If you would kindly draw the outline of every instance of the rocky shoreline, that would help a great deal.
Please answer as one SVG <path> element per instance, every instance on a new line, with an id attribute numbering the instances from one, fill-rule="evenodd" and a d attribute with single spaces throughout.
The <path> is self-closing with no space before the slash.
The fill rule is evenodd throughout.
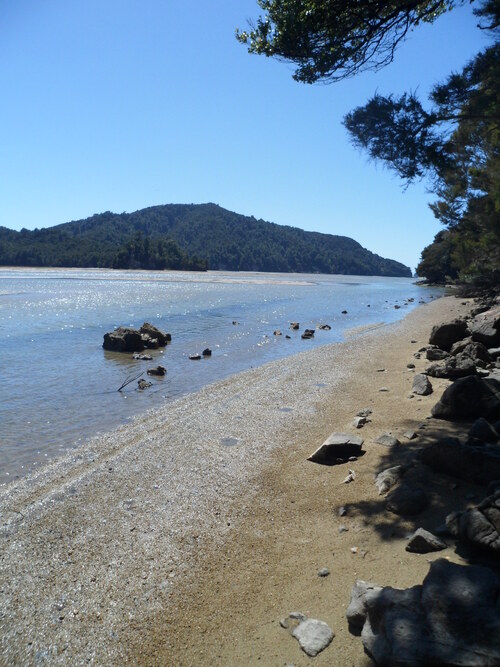
<path id="1" fill-rule="evenodd" d="M 461 567 L 482 560 L 474 546 L 435 531 L 453 511 L 464 512 L 446 528 L 466 531 L 476 507 L 486 517 L 496 499 L 483 506 L 484 485 L 475 478 L 457 480 L 425 466 L 419 453 L 443 438 L 458 438 L 460 446 L 488 447 L 462 442 L 471 424 L 427 418 L 451 380 L 431 376 L 433 394 L 413 392 L 415 376 L 426 372 L 429 335 L 434 324 L 468 316 L 476 304 L 448 296 L 415 310 L 401 323 L 369 332 L 347 343 L 320 348 L 236 376 L 136 420 L 133 424 L 94 440 L 49 468 L 11 487 L 2 497 L 2 568 L 0 664 L 213 665 L 307 665 L 311 659 L 292 635 L 306 620 L 319 620 L 331 629 L 328 646 L 314 657 L 315 665 L 370 665 L 362 640 L 350 631 L 345 614 L 355 580 L 403 590 L 421 585 L 429 571 L 428 559 L 444 559 Z M 362 436 L 364 454 L 334 465 L 319 465 L 306 459 L 333 432 Z M 423 489 L 426 501 L 418 515 L 394 513 L 402 498 L 386 498 L 404 486 Z M 417 553 L 424 530 L 447 543 L 442 552 Z M 415 533 L 416 550 L 406 549 Z M 365 418 L 360 430 L 352 420 Z"/>

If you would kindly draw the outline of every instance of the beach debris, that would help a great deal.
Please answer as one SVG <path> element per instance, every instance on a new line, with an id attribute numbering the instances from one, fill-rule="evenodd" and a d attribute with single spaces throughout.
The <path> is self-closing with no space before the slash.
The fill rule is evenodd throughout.
<path id="1" fill-rule="evenodd" d="M 355 428 L 359 429 L 363 427 L 369 421 L 366 417 L 362 416 L 356 416 L 353 421 L 352 424 Z"/>
<path id="2" fill-rule="evenodd" d="M 406 546 L 406 551 L 414 553 L 420 553 L 420 554 L 438 551 L 447 548 L 447 544 L 442 540 L 428 531 L 422 528 L 418 528 L 410 537 L 407 545 Z"/>
<path id="3" fill-rule="evenodd" d="M 484 549 L 500 554 L 500 489 L 497 487 L 493 494 L 486 498 L 477 506 L 461 512 L 454 512 L 446 517 L 446 525 L 450 533 L 465 542 Z"/>
<path id="4" fill-rule="evenodd" d="M 116 391 L 120 392 L 127 386 L 142 376 L 143 372 L 140 372 L 140 373 L 132 375 L 133 376 L 128 376 L 122 384 Z"/>
<path id="5" fill-rule="evenodd" d="M 391 448 L 400 446 L 401 442 L 394 436 L 390 433 L 382 433 L 375 441 L 375 443 Z"/>
<path id="6" fill-rule="evenodd" d="M 139 390 L 143 390 L 153 385 L 152 384 L 152 383 L 147 381 L 143 379 L 139 379 L 141 380 L 138 380 L 138 386 Z"/>
<path id="7" fill-rule="evenodd" d="M 331 434 L 319 448 L 309 456 L 307 460 L 326 465 L 333 465 L 336 463 L 343 463 L 347 461 L 350 456 L 360 456 L 361 450 L 364 440 L 358 436 L 336 432 Z"/>
<path id="8" fill-rule="evenodd" d="M 330 572 L 328 568 L 324 567 L 317 571 L 317 575 L 320 577 L 326 577 L 330 575 Z"/>
<path id="9" fill-rule="evenodd" d="M 300 612 L 292 612 L 288 617 L 281 619 L 280 624 L 284 629 L 288 630 L 293 637 L 298 640 L 300 647 L 308 656 L 313 657 L 317 655 L 322 651 L 329 646 L 334 637 L 334 634 L 330 627 L 323 621 L 307 617 Z"/>
<path id="10" fill-rule="evenodd" d="M 415 375 L 413 380 L 412 393 L 422 396 L 428 395 L 433 392 L 433 388 L 431 383 L 427 376 L 421 373 Z"/>
<path id="11" fill-rule="evenodd" d="M 300 325 L 299 324 L 298 322 L 291 322 L 290 325 L 290 329 L 294 330 L 298 330 Z"/>
<path id="12" fill-rule="evenodd" d="M 389 492 L 391 488 L 399 482 L 407 469 L 407 466 L 399 465 L 385 469 L 375 476 L 375 486 L 378 488 L 379 496 Z"/>
<path id="13" fill-rule="evenodd" d="M 151 361 L 153 358 L 150 354 L 142 353 L 134 353 L 133 355 L 133 359 L 136 360 L 147 361 Z"/>
<path id="14" fill-rule="evenodd" d="M 442 558 L 432 562 L 429 571 L 422 584 L 403 590 L 387 587 L 383 588 L 367 582 L 357 581 L 351 592 L 351 600 L 346 615 L 349 623 L 361 636 L 365 651 L 371 656 L 377 665 L 395 664 L 393 657 L 404 658 L 404 664 L 455 667 L 466 665 L 485 667 L 500 664 L 500 609 L 497 603 L 500 592 L 500 579 L 490 568 L 474 565 L 459 565 Z"/>
<path id="15" fill-rule="evenodd" d="M 167 369 L 160 365 L 155 368 L 151 368 L 147 370 L 147 374 L 151 376 L 161 376 L 159 377 L 166 375 L 167 371 Z"/>
<path id="16" fill-rule="evenodd" d="M 350 469 L 348 470 L 348 474 L 342 481 L 342 483 L 346 484 L 351 482 L 355 480 L 356 476 L 355 471 Z"/>
<path id="17" fill-rule="evenodd" d="M 212 354 L 212 350 L 209 348 L 205 348 L 202 352 L 202 356 L 205 357 L 210 357 Z"/>
<path id="18" fill-rule="evenodd" d="M 189 357 L 190 360 L 200 360 L 201 358 L 201 354 L 197 353 L 192 353 L 194 354 L 190 354 Z"/>
<path id="19" fill-rule="evenodd" d="M 413 516 L 423 511 L 428 506 L 428 498 L 424 491 L 420 488 L 411 487 L 403 483 L 398 488 L 391 492 L 387 498 L 386 508 L 393 513 L 402 516 Z"/>

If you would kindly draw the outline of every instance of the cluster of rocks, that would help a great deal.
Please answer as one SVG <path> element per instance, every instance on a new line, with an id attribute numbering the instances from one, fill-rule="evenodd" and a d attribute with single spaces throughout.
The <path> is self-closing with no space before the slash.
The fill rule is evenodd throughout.
<path id="1" fill-rule="evenodd" d="M 110 351 L 121 352 L 139 352 L 145 349 L 155 349 L 166 346 L 171 340 L 171 333 L 164 333 L 149 323 L 146 322 L 138 329 L 127 327 L 119 327 L 112 332 L 109 332 L 104 335 L 103 348 Z"/>
<path id="2" fill-rule="evenodd" d="M 486 498 L 477 504 L 448 514 L 438 536 L 420 527 L 408 538 L 406 550 L 415 553 L 438 551 L 447 547 L 440 534 L 446 535 L 494 557 L 500 555 L 500 374 L 496 377 L 500 356 L 500 305 L 490 302 L 475 309 L 470 320 L 458 320 L 434 327 L 428 344 L 415 355 L 418 359 L 422 354 L 434 364 L 414 378 L 412 392 L 421 395 L 432 394 L 432 386 L 427 376 L 447 378 L 453 380 L 431 411 L 433 418 L 468 423 L 461 437 L 443 437 L 420 449 L 415 460 L 389 468 L 376 475 L 375 483 L 380 495 L 386 495 L 386 509 L 406 517 L 417 515 L 430 503 L 425 490 L 406 482 L 407 473 L 416 465 L 423 464 L 438 472 L 486 487 Z M 478 566 L 461 566 L 443 559 L 434 561 L 422 584 L 405 590 L 382 587 L 363 581 L 357 581 L 352 590 L 347 616 L 351 628 L 361 636 L 365 650 L 378 665 L 488 666 L 500 663 L 500 579 L 490 568 Z"/>

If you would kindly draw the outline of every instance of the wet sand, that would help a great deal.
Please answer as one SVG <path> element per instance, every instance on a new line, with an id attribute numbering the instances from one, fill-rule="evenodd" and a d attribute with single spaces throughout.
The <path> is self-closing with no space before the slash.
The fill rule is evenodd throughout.
<path id="1" fill-rule="evenodd" d="M 420 307 L 397 324 L 366 331 L 342 344 L 322 347 L 242 373 L 138 418 L 133 423 L 95 439 L 64 458 L 1 492 L 0 665 L 225 665 L 307 665 L 311 660 L 279 624 L 279 619 L 296 610 L 326 621 L 336 633 L 331 646 L 313 660 L 316 665 L 369 665 L 359 638 L 350 634 L 344 617 L 351 587 L 357 577 L 400 588 L 421 582 L 433 557 L 406 553 L 405 537 L 415 525 L 387 513 L 373 483 L 373 475 L 424 442 L 426 431 L 419 429 L 448 381 L 433 379 L 434 395 L 408 398 L 414 373 L 428 365 L 425 359 L 413 360 L 413 353 L 428 341 L 431 326 L 468 310 L 459 299 L 447 297 Z M 356 433 L 365 439 L 366 455 L 348 466 L 321 467 L 305 459 L 333 431 L 356 432 L 351 423 L 358 410 L 368 407 L 373 411 L 372 422 Z M 442 522 L 443 514 L 470 489 L 465 483 L 454 489 L 443 479 L 424 480 L 435 501 L 417 523 L 429 529 Z M 373 442 L 377 436 L 390 430 L 405 444 L 397 454 Z M 356 471 L 356 480 L 349 485 L 341 484 L 349 466 Z M 411 428 L 421 435 L 410 443 L 401 436 Z M 459 556 L 450 549 L 437 555 L 461 562 Z M 323 579 L 316 575 L 322 566 L 332 573 Z M 348 506 L 347 516 L 338 517 L 340 505 Z M 416 371 L 407 369 L 408 362 L 415 362 Z"/>

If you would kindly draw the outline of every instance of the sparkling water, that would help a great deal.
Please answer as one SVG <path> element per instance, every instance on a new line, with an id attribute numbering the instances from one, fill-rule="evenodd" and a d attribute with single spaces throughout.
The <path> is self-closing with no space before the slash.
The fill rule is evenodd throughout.
<path id="1" fill-rule="evenodd" d="M 361 332 L 367 327 L 398 320 L 419 303 L 438 296 L 441 290 L 416 286 L 411 279 L 296 274 L 151 272 L 135 271 L 36 269 L 1 269 L 0 274 L 0 327 L 2 384 L 0 406 L 0 483 L 4 484 L 101 431 L 109 430 L 138 414 L 238 372 L 317 346 L 342 341 L 347 333 Z M 151 350 L 153 361 L 135 361 L 130 353 L 113 353 L 102 350 L 103 334 L 119 326 L 139 327 L 146 320 L 172 336 L 172 343 L 162 350 Z M 136 379 L 119 392 L 118 388 L 129 378 L 141 374 L 154 384 L 141 392 Z M 168 369 L 164 378 L 148 377 L 145 370 L 160 364 Z M 200 352 L 209 346 L 213 356 L 192 362 L 188 355 Z M 305 327 L 317 330 L 310 340 L 300 338 Z M 301 323 L 299 332 L 289 329 L 292 321 Z M 319 324 L 330 324 L 331 330 L 317 329 Z"/>

